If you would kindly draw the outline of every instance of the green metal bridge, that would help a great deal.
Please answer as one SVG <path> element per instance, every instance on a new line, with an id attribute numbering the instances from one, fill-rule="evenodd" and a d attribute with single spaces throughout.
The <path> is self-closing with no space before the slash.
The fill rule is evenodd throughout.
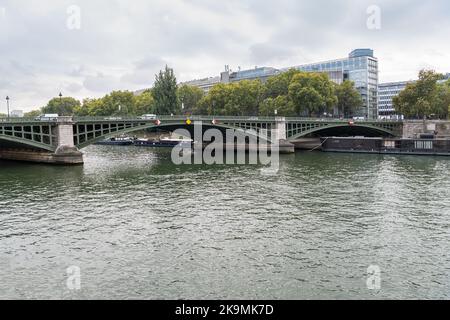
<path id="1" fill-rule="evenodd" d="M 156 119 L 149 119 L 114 117 L 61 117 L 48 121 L 43 121 L 35 119 L 13 118 L 0 118 L 0 148 L 27 148 L 51 152 L 55 152 L 61 145 L 71 145 L 79 149 L 86 147 L 106 138 L 148 129 L 152 130 L 171 131 L 178 129 L 186 129 L 192 131 L 195 123 L 201 123 L 204 129 L 215 128 L 222 131 L 231 129 L 271 140 L 271 133 L 275 130 L 281 131 L 281 139 L 292 141 L 311 135 L 322 136 L 356 135 L 367 136 L 401 136 L 403 121 L 360 121 L 333 119 L 287 118 L 263 117 L 232 117 L 194 116 L 190 117 L 182 116 L 160 116 Z"/>

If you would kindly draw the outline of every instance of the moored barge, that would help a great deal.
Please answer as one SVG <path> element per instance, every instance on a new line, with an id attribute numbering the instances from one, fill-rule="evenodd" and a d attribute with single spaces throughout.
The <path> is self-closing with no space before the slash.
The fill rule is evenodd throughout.
<path id="1" fill-rule="evenodd" d="M 132 138 L 128 137 L 114 137 L 112 138 L 96 142 L 95 145 L 100 145 L 119 146 L 129 146 L 133 145 L 134 141 Z"/>
<path id="2" fill-rule="evenodd" d="M 450 139 L 412 139 L 390 138 L 351 137 L 327 137 L 321 139 L 322 145 L 322 151 L 327 152 L 361 153 L 391 154 L 410 155 L 450 156 Z"/>
<path id="3" fill-rule="evenodd" d="M 167 148 L 173 148 L 177 146 L 181 146 L 183 148 L 191 148 L 193 143 L 192 140 L 184 139 L 160 139 L 156 140 L 150 139 L 138 139 L 134 141 L 134 145 L 140 147 Z"/>

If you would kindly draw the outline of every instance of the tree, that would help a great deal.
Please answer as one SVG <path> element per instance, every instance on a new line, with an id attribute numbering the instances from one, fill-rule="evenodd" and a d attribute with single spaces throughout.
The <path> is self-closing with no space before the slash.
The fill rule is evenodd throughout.
<path id="1" fill-rule="evenodd" d="M 152 114 L 156 113 L 155 108 L 155 101 L 153 97 L 152 92 L 151 90 L 147 90 L 135 97 L 135 114 L 137 115 Z"/>
<path id="2" fill-rule="evenodd" d="M 70 116 L 74 114 L 74 109 L 81 106 L 81 102 L 71 97 L 63 97 L 61 98 L 54 98 L 50 100 L 46 106 L 42 108 L 41 112 L 45 114 L 57 114 L 61 116 Z"/>
<path id="3" fill-rule="evenodd" d="M 199 114 L 204 112 L 206 110 L 208 115 L 226 115 L 225 107 L 229 102 L 231 98 L 231 84 L 219 83 L 211 88 L 207 96 L 204 97 L 199 103 L 199 105 L 195 111 L 195 114 Z"/>
<path id="4" fill-rule="evenodd" d="M 177 81 L 173 70 L 166 65 L 165 70 L 160 72 L 156 77 L 155 84 L 153 90 L 153 96 L 155 100 L 155 110 L 157 114 L 175 114 L 179 112 L 180 106 L 177 94 Z"/>
<path id="5" fill-rule="evenodd" d="M 292 102 L 294 103 L 296 112 L 300 115 L 305 114 L 309 115 L 316 114 L 320 114 L 324 112 L 332 112 L 333 107 L 337 104 L 337 99 L 334 93 L 334 84 L 329 80 L 328 75 L 321 73 L 310 73 L 302 72 L 294 75 L 289 86 L 289 96 Z"/>
<path id="6" fill-rule="evenodd" d="M 106 115 L 121 116 L 125 116 L 136 115 L 135 108 L 135 97 L 133 93 L 129 91 L 114 91 L 107 95 L 103 99 L 104 110 L 107 110 Z"/>
<path id="7" fill-rule="evenodd" d="M 25 118 L 35 118 L 42 114 L 42 111 L 39 109 L 31 111 L 30 112 L 26 112 L 24 115 Z"/>
<path id="8" fill-rule="evenodd" d="M 276 98 L 279 96 L 288 95 L 289 91 L 289 87 L 291 83 L 294 76 L 302 72 L 295 69 L 291 69 L 286 72 L 280 74 L 269 78 L 265 85 L 265 98 Z"/>
<path id="9" fill-rule="evenodd" d="M 261 104 L 260 109 L 260 115 L 265 116 L 272 116 L 276 115 L 288 117 L 292 117 L 296 115 L 295 107 L 292 101 L 291 102 L 287 95 L 281 95 L 275 98 L 268 98 L 264 100 Z"/>
<path id="10" fill-rule="evenodd" d="M 353 116 L 354 112 L 363 106 L 363 102 L 360 94 L 355 88 L 353 82 L 349 81 L 344 81 L 341 85 L 336 85 L 335 89 L 335 93 L 337 98 L 337 107 L 339 115 L 343 115 L 345 117 L 349 117 Z"/>
<path id="11" fill-rule="evenodd" d="M 178 89 L 178 97 L 180 102 L 184 108 L 183 112 L 186 114 L 192 114 L 198 107 L 198 105 L 201 100 L 204 96 L 204 94 L 203 90 L 194 86 L 184 85 L 179 88 Z"/>
<path id="12" fill-rule="evenodd" d="M 105 111 L 103 105 L 103 101 L 100 97 L 100 99 L 88 99 L 90 98 L 83 100 L 83 104 L 79 107 L 74 109 L 75 115 L 80 116 L 104 116 L 108 115 Z"/>
<path id="13" fill-rule="evenodd" d="M 444 119 L 450 117 L 450 80 L 448 80 L 448 81 L 442 84 L 438 84 L 437 95 L 437 101 L 436 114 L 439 118 Z"/>
<path id="14" fill-rule="evenodd" d="M 259 113 L 259 106 L 263 99 L 264 88 L 260 80 L 254 80 L 252 81 L 246 80 L 230 84 L 229 85 L 229 98 L 225 106 L 225 115 L 252 116 L 257 116 Z"/>
<path id="15" fill-rule="evenodd" d="M 419 74 L 419 80 L 413 83 L 409 83 L 403 91 L 393 99 L 394 107 L 398 114 L 402 114 L 407 118 L 414 118 L 418 119 L 431 116 L 447 117 L 449 112 L 448 108 L 450 101 L 450 88 L 446 83 L 442 84 L 438 84 L 438 80 L 442 79 L 444 76 L 431 70 L 421 70 Z"/>
<path id="16" fill-rule="evenodd" d="M 264 87 L 260 80 L 245 80 L 243 81 L 226 84 L 221 83 L 216 85 L 209 91 L 208 95 L 201 100 L 195 111 L 196 114 L 206 111 L 210 115 L 248 116 L 255 116 L 259 114 L 259 107 L 263 99 L 264 91 Z"/>

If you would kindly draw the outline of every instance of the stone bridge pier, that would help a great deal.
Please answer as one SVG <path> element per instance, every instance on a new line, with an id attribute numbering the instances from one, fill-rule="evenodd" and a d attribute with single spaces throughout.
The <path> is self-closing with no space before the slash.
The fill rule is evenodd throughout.
<path id="1" fill-rule="evenodd" d="M 282 117 L 277 117 L 275 120 L 275 124 L 274 129 L 272 135 L 272 143 L 276 144 L 279 148 L 279 152 L 285 154 L 290 153 L 294 153 L 295 151 L 295 145 L 288 141 L 286 121 L 286 118 Z"/>
<path id="2" fill-rule="evenodd" d="M 83 164 L 83 155 L 74 144 L 74 130 L 73 121 L 71 117 L 61 117 L 58 119 L 57 134 L 56 133 L 57 141 L 57 146 L 55 152 L 51 156 L 54 162 L 54 163 L 71 164 Z"/>

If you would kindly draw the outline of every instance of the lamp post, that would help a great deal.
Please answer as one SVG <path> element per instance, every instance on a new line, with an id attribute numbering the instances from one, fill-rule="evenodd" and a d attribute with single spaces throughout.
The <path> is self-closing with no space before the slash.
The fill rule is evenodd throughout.
<path id="1" fill-rule="evenodd" d="M 60 106 L 59 105 L 59 110 L 58 114 L 60 114 L 64 115 L 63 109 L 62 106 L 63 106 L 62 99 L 63 96 L 61 92 L 60 92 L 58 96 L 59 96 Z"/>
<path id="2" fill-rule="evenodd" d="M 7 116 L 9 120 L 10 116 L 10 112 L 9 109 L 10 111 L 9 100 L 10 100 L 9 96 L 6 97 L 7 107 Z"/>

